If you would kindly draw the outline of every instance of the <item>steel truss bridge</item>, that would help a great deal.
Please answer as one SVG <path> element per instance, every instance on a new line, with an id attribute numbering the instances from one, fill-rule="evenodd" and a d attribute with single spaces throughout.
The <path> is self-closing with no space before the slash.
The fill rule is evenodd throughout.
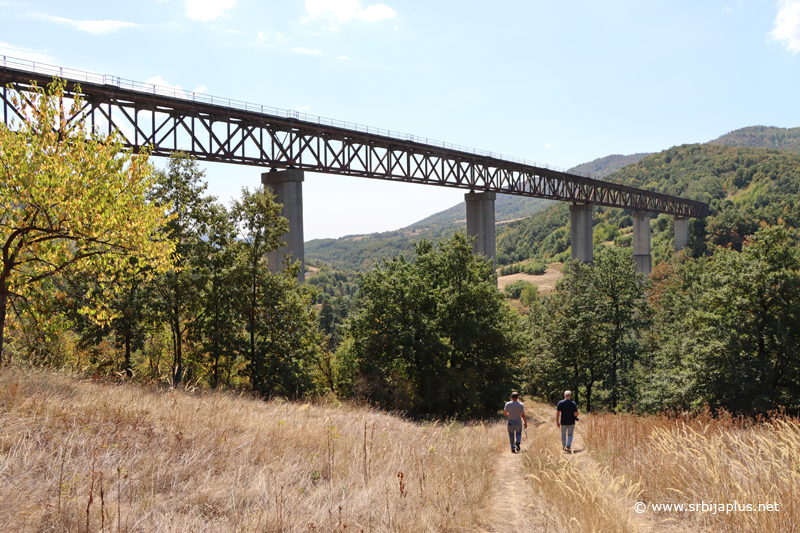
<path id="1" fill-rule="evenodd" d="M 81 113 L 92 126 L 103 131 L 119 131 L 125 145 L 135 150 L 149 144 L 153 155 L 168 156 L 175 151 L 185 151 L 201 161 L 232 163 L 277 169 L 297 168 L 307 171 L 450 187 L 605 206 L 698 218 L 706 217 L 708 204 L 606 182 L 543 165 L 421 138 L 288 111 L 121 79 L 3 57 L 0 63 L 0 77 L 3 123 L 10 127 L 22 118 L 20 109 L 12 102 L 13 93 L 23 100 L 29 97 L 33 83 L 43 88 L 57 76 L 67 81 L 67 96 L 81 95 L 83 102 Z"/>

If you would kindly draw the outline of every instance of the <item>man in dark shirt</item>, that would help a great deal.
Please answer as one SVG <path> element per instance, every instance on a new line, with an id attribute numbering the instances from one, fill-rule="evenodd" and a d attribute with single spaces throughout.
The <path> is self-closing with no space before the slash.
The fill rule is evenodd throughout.
<path id="1" fill-rule="evenodd" d="M 571 446 L 573 435 L 575 421 L 577 420 L 579 415 L 577 406 L 575 402 L 571 400 L 571 391 L 568 390 L 564 392 L 564 399 L 557 404 L 556 421 L 557 427 L 561 428 L 562 449 L 567 452 L 571 452 Z"/>

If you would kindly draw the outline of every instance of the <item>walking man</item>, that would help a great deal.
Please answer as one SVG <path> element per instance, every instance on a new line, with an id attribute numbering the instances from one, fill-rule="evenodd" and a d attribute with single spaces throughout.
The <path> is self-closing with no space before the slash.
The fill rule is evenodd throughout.
<path id="1" fill-rule="evenodd" d="M 575 402 L 571 400 L 571 391 L 568 390 L 564 392 L 564 399 L 557 404 L 556 421 L 557 427 L 561 428 L 562 449 L 567 452 L 571 452 L 571 445 L 573 437 L 574 426 L 579 414 L 577 406 Z"/>
<path id="2" fill-rule="evenodd" d="M 511 449 L 512 454 L 520 451 L 521 435 L 523 428 L 527 428 L 527 422 L 523 404 L 518 401 L 519 396 L 519 392 L 512 392 L 510 401 L 505 404 L 504 411 L 504 415 L 508 420 L 508 431 Z"/>

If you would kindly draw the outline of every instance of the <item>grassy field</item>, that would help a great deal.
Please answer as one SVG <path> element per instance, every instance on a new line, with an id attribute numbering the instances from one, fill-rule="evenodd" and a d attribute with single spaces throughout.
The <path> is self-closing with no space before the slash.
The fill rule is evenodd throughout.
<path id="1" fill-rule="evenodd" d="M 134 386 L 93 383 L 41 372 L 23 373 L 4 368 L 0 381 L 0 531 L 212 532 L 401 531 L 471 531 L 476 512 L 487 498 L 493 454 L 492 431 L 482 424 L 441 423 L 419 424 L 370 409 L 338 404 L 303 404 L 262 401 L 228 394 L 144 389 Z"/>
<path id="2" fill-rule="evenodd" d="M 765 420 L 734 418 L 724 413 L 641 417 L 630 415 L 582 415 L 571 454 L 562 453 L 551 406 L 527 402 L 531 422 L 521 456 L 509 455 L 503 423 L 416 423 L 392 414 L 330 400 L 304 404 L 261 400 L 229 393 L 160 389 L 88 381 L 47 372 L 4 369 L 0 379 L 0 532 L 346 532 L 500 532 L 511 523 L 516 531 L 555 532 L 776 532 L 798 531 L 800 516 L 800 426 L 796 419 L 780 416 Z M 655 504 L 702 504 L 778 504 L 778 511 L 656 511 Z M 634 512 L 637 501 L 647 506 L 644 513 Z"/>
<path id="3" fill-rule="evenodd" d="M 535 432 L 525 464 L 530 481 L 544 498 L 561 509 L 561 523 L 566 530 L 578 532 L 611 531 L 763 532 L 776 533 L 800 530 L 800 424 L 796 418 L 776 416 L 764 421 L 733 417 L 723 412 L 713 416 L 706 411 L 695 415 L 682 414 L 646 416 L 598 414 L 582 416 L 576 430 L 577 454 L 567 455 L 559 450 L 560 436 L 554 427 L 545 427 Z M 539 406 L 540 417 L 554 418 L 552 407 Z M 656 509 L 661 504 L 683 505 L 683 511 Z"/>

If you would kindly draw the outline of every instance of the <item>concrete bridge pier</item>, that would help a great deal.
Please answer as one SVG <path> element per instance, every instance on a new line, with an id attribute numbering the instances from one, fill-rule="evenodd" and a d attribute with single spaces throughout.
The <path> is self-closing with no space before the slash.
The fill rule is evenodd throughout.
<path id="1" fill-rule="evenodd" d="M 637 268 L 637 272 L 648 275 L 652 270 L 651 243 L 650 213 L 638 211 L 633 213 L 633 236 L 632 240 L 633 250 L 633 258 Z"/>
<path id="2" fill-rule="evenodd" d="M 675 216 L 674 219 L 674 244 L 675 254 L 682 250 L 687 243 L 689 238 L 689 217 Z"/>
<path id="3" fill-rule="evenodd" d="M 570 219 L 571 255 L 571 259 L 588 263 L 593 263 L 593 236 L 592 213 L 592 203 L 586 203 L 582 204 L 574 203 L 570 205 Z"/>
<path id="4" fill-rule="evenodd" d="M 283 205 L 281 215 L 287 219 L 289 224 L 289 232 L 280 237 L 281 242 L 286 242 L 286 246 L 282 246 L 267 255 L 268 267 L 271 273 L 275 274 L 285 268 L 285 256 L 291 253 L 292 261 L 299 260 L 301 264 L 301 268 L 298 274 L 298 282 L 302 283 L 305 278 L 303 220 L 302 184 L 304 180 L 304 171 L 297 169 L 290 169 L 282 171 L 274 170 L 261 175 L 262 184 L 269 188 L 276 198 L 276 202 Z"/>
<path id="5" fill-rule="evenodd" d="M 496 193 L 492 191 L 478 192 L 471 191 L 465 195 L 466 209 L 467 235 L 471 237 L 476 237 L 473 246 L 475 254 L 482 255 L 494 262 L 496 255 L 495 208 Z"/>

